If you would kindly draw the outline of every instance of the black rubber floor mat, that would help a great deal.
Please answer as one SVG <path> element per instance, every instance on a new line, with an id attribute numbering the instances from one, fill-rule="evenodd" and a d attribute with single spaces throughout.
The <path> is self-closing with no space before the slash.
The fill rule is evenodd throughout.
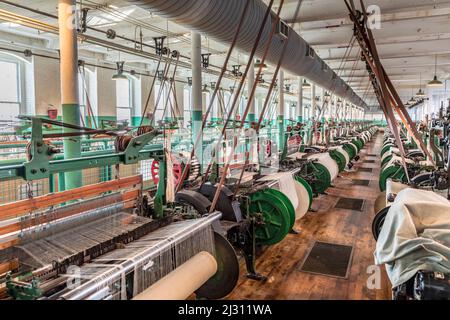
<path id="1" fill-rule="evenodd" d="M 373 171 L 373 169 L 371 168 L 359 168 L 358 171 L 363 172 L 372 173 Z"/>
<path id="2" fill-rule="evenodd" d="M 357 211 L 362 211 L 364 203 L 364 200 L 362 199 L 344 198 L 340 198 L 338 202 L 335 207 L 335 208 L 342 209 Z"/>
<path id="3" fill-rule="evenodd" d="M 375 160 L 364 160 L 363 163 L 370 164 L 374 164 L 375 162 Z"/>
<path id="4" fill-rule="evenodd" d="M 370 180 L 353 180 L 353 185 L 360 186 L 369 186 L 370 182 Z"/>
<path id="5" fill-rule="evenodd" d="M 341 278 L 347 278 L 353 252 L 353 247 L 344 245 L 321 242 L 316 242 L 301 266 L 300 270 L 305 272 Z"/>

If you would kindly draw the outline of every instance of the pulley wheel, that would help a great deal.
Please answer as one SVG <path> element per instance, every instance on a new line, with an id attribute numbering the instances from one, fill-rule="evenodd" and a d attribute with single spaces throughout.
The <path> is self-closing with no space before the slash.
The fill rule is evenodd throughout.
<path id="1" fill-rule="evenodd" d="M 319 163 L 314 163 L 310 165 L 312 173 L 314 176 L 314 181 L 311 186 L 314 192 L 314 193 L 321 194 L 325 192 L 331 185 L 331 175 L 327 168 L 323 165 Z"/>
<path id="2" fill-rule="evenodd" d="M 217 264 L 217 273 L 212 277 L 195 292 L 199 298 L 214 299 L 220 299 L 230 294 L 235 287 L 239 278 L 239 263 L 235 252 L 231 244 L 222 236 L 214 231 L 215 257 Z"/>
<path id="3" fill-rule="evenodd" d="M 352 145 L 348 144 L 344 144 L 346 145 L 343 145 L 343 149 L 348 153 L 350 159 L 353 160 L 357 154 L 355 149 L 354 149 Z"/>
<path id="4" fill-rule="evenodd" d="M 173 165 L 173 173 L 174 179 L 175 184 L 179 184 L 182 175 L 183 169 L 182 165 L 178 161 L 173 155 L 171 157 Z M 155 160 L 153 160 L 151 164 L 151 172 L 152 178 L 155 184 L 158 184 L 159 180 L 159 161 Z"/>
<path id="5" fill-rule="evenodd" d="M 398 165 L 394 165 L 386 168 L 381 172 L 379 180 L 379 187 L 381 192 L 386 191 L 386 184 L 388 179 L 390 178 L 395 180 L 399 180 L 406 183 L 407 179 L 403 167 L 402 167 Z"/>
<path id="6" fill-rule="evenodd" d="M 337 164 L 339 168 L 339 172 L 341 172 L 345 170 L 346 162 L 346 160 L 343 154 L 336 150 L 333 150 L 329 151 L 330 156 Z"/>
<path id="7" fill-rule="evenodd" d="M 283 193 L 282 192 L 278 192 L 276 195 L 285 205 L 288 210 L 289 210 L 290 220 L 290 229 L 292 229 L 295 223 L 296 218 L 296 214 L 295 209 L 292 204 L 292 203 L 288 197 Z M 273 191 L 277 191 L 279 190 L 275 190 Z"/>
<path id="8" fill-rule="evenodd" d="M 385 207 L 377 213 L 377 214 L 373 220 L 372 225 L 372 232 L 375 240 L 377 241 L 380 234 L 385 221 L 385 219 L 389 211 L 390 207 Z"/>
<path id="9" fill-rule="evenodd" d="M 255 232 L 255 239 L 258 244 L 267 245 L 273 245 L 283 240 L 291 229 L 291 218 L 289 210 L 283 201 L 278 196 L 281 192 L 271 189 L 266 189 L 255 193 L 250 196 L 249 215 L 259 218 Z"/>

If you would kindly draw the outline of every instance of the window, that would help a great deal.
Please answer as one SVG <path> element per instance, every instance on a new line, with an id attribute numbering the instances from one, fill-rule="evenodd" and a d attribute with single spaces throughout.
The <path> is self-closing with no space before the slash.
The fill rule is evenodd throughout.
<path id="1" fill-rule="evenodd" d="M 210 103 L 211 95 L 209 92 L 205 92 L 204 94 L 203 92 L 204 97 L 205 105 L 204 109 L 206 113 L 207 107 L 208 109 Z M 213 112 L 210 112 L 208 115 L 208 116 L 207 120 L 211 120 L 213 116 Z M 214 106 L 213 109 L 211 110 L 214 110 Z"/>
<path id="2" fill-rule="evenodd" d="M 116 92 L 117 114 L 117 121 L 122 122 L 127 121 L 130 125 L 131 121 L 131 83 L 129 79 L 127 80 L 116 80 Z"/>
<path id="3" fill-rule="evenodd" d="M 14 120 L 21 112 L 21 105 L 20 78 L 19 76 L 20 72 L 19 68 L 19 64 L 15 62 L 4 61 L 0 61 L 0 70 L 1 74 L 0 81 L 0 119 L 5 120 Z"/>
<path id="4" fill-rule="evenodd" d="M 156 84 L 155 87 L 154 95 L 156 108 L 154 118 L 155 123 L 166 118 L 172 116 L 170 111 L 173 106 L 174 108 L 173 92 L 171 91 L 170 97 L 170 101 L 167 101 L 168 98 L 169 86 L 168 84 L 164 84 L 162 91 L 160 92 L 161 88 L 161 84 Z"/>

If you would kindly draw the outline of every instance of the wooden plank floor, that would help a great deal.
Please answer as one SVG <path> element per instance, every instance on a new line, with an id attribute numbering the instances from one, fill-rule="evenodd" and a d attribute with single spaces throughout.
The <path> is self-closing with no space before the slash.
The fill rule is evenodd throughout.
<path id="1" fill-rule="evenodd" d="M 378 184 L 378 178 L 380 170 L 380 153 L 382 142 L 382 134 L 378 134 L 372 141 L 367 144 L 360 154 L 361 159 L 357 162 L 352 172 L 344 172 L 335 181 L 333 187 L 327 190 L 327 195 L 323 195 L 314 200 L 313 207 L 318 212 L 310 212 L 296 224 L 296 229 L 302 232 L 298 235 L 288 235 L 284 241 L 263 251 L 257 261 L 257 271 L 268 277 L 265 282 L 259 282 L 246 278 L 245 264 L 241 264 L 241 277 L 236 288 L 227 298 L 232 299 L 282 299 L 305 300 L 309 299 L 370 300 L 390 299 L 391 295 L 389 282 L 382 266 L 381 268 L 381 289 L 368 289 L 366 284 L 370 275 L 366 269 L 373 264 L 373 254 L 375 243 L 371 231 L 371 223 L 375 214 L 373 208 L 375 200 L 379 193 Z M 321 241 L 354 246 L 353 256 L 349 273 L 348 279 L 342 279 L 307 273 L 300 271 L 301 265 L 315 241 Z M 353 211 L 334 208 L 340 197 L 364 199 L 363 212 Z M 363 180 L 370 180 L 369 187 L 353 185 L 352 179 Z M 360 172 L 358 168 L 373 168 L 373 172 Z M 375 163 L 364 163 L 363 160 L 375 160 Z M 367 156 L 369 154 L 378 155 L 375 157 Z"/>

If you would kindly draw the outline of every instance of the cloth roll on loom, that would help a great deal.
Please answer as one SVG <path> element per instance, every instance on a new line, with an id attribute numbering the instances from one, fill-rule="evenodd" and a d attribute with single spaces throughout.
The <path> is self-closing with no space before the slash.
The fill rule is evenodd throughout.
<path id="1" fill-rule="evenodd" d="M 217 272 L 217 263 L 214 257 L 208 252 L 202 251 L 193 257 L 163 278 L 138 295 L 133 298 L 133 300 L 183 300 L 187 298 L 204 284 Z"/>
<path id="2" fill-rule="evenodd" d="M 278 173 L 267 176 L 258 180 L 262 182 L 273 181 L 277 183 L 271 187 L 280 191 L 288 197 L 292 204 L 295 210 L 296 216 L 296 220 L 302 218 L 308 211 L 311 205 L 308 190 L 300 183 L 298 183 L 290 172 L 281 172 L 283 173 Z"/>
<path id="3" fill-rule="evenodd" d="M 345 167 L 347 167 L 347 166 L 350 162 L 350 158 L 348 153 L 346 152 L 342 146 L 339 146 L 335 147 L 329 149 L 331 150 L 335 150 L 337 151 L 344 156 L 346 163 L 345 162 Z"/>
<path id="4" fill-rule="evenodd" d="M 331 181 L 335 180 L 338 176 L 339 172 L 339 168 L 336 162 L 331 157 L 327 151 L 326 153 L 315 154 L 309 155 L 309 159 L 318 160 L 316 161 L 326 167 L 329 172 L 331 177 Z"/>

